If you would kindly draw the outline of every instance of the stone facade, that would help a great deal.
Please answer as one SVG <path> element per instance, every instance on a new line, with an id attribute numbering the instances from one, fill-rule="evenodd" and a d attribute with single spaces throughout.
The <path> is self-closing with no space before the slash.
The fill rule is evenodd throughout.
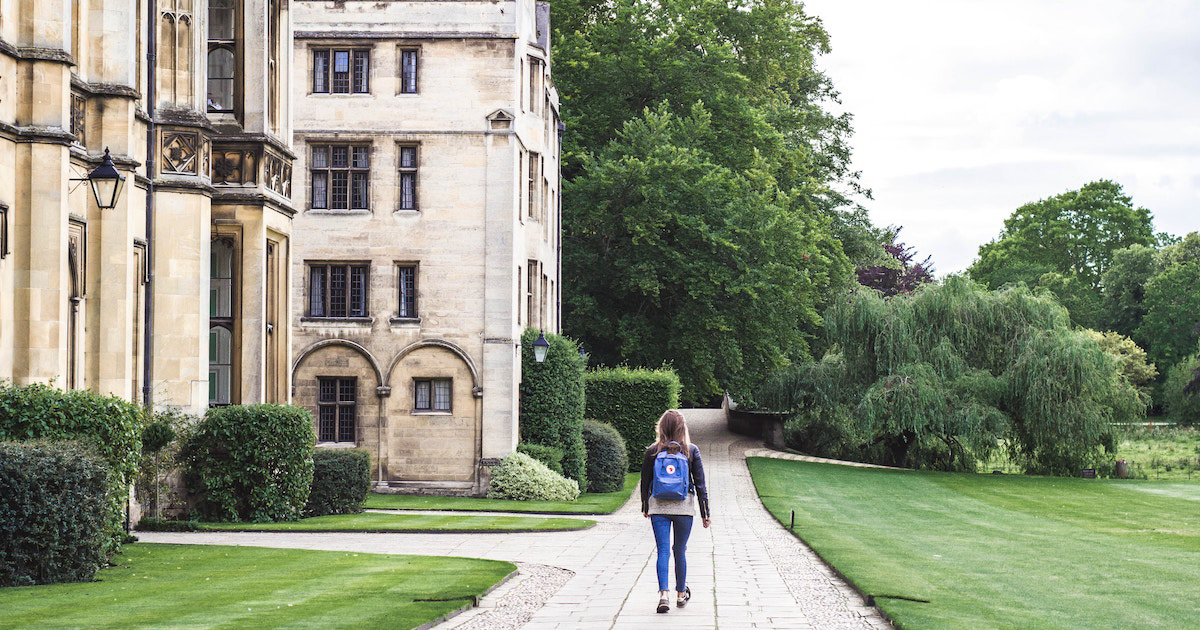
<path id="1" fill-rule="evenodd" d="M 519 337 L 528 325 L 555 333 L 559 327 L 558 98 L 550 78 L 549 5 L 528 0 L 500 1 L 411 0 L 384 1 L 295 2 L 292 79 L 295 108 L 295 218 L 293 266 L 293 401 L 313 410 L 319 447 L 362 447 L 372 454 L 377 486 L 403 491 L 476 494 L 486 490 L 487 462 L 513 451 L 518 438 Z"/>
<path id="2" fill-rule="evenodd" d="M 201 413 L 211 403 L 287 402 L 289 396 L 291 219 L 291 51 L 290 2 L 281 0 L 0 0 L 0 377 L 19 383 L 48 382 Z M 100 210 L 83 178 L 99 164 L 106 147 L 127 182 L 115 208 Z M 222 265 L 213 266 L 214 250 L 226 253 Z"/>

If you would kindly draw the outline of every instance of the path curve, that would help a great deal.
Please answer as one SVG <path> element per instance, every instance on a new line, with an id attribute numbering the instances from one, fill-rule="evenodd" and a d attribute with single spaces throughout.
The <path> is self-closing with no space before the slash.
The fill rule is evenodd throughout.
<path id="1" fill-rule="evenodd" d="M 208 533 L 138 532 L 144 542 L 240 545 L 380 553 L 439 555 L 509 560 L 518 564 L 519 575 L 485 597 L 477 608 L 442 623 L 438 628 L 523 628 L 527 630 L 642 628 L 663 622 L 692 628 L 885 629 L 892 626 L 802 543 L 770 516 L 758 499 L 745 464 L 745 453 L 760 446 L 759 442 L 729 433 L 721 409 L 684 410 L 694 442 L 702 449 L 708 481 L 713 524 L 708 530 L 696 523 L 688 548 L 689 581 L 694 597 L 688 607 L 658 616 L 653 536 L 635 498 L 610 516 L 592 516 L 598 525 L 582 531 L 496 534 Z"/>

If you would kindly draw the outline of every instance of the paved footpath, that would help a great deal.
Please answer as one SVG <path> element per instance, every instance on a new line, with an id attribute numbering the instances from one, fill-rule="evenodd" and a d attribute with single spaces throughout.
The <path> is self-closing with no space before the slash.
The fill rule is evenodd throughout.
<path id="1" fill-rule="evenodd" d="M 480 606 L 441 624 L 438 628 L 524 628 L 528 630 L 638 628 L 669 624 L 691 628 L 882 629 L 891 627 L 874 608 L 865 606 L 860 596 L 765 511 L 755 493 L 743 458 L 760 443 L 727 432 L 722 410 L 685 410 L 693 441 L 701 448 L 706 469 L 713 522 L 710 529 L 701 528 L 698 517 L 688 545 L 688 581 L 694 595 L 687 607 L 656 615 L 657 594 L 654 543 L 648 520 L 642 516 L 636 496 L 613 515 L 596 517 L 596 527 L 576 532 L 484 534 L 209 533 L 138 533 L 145 542 L 246 545 L 382 553 L 407 553 L 500 559 L 518 563 L 520 574 L 481 600 Z"/>

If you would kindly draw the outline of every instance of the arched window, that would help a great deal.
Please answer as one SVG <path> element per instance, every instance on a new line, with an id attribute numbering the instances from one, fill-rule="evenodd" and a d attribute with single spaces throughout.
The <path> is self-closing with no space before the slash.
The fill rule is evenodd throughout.
<path id="1" fill-rule="evenodd" d="M 210 301 L 209 356 L 209 405 L 227 405 L 234 402 L 235 392 L 236 365 L 233 358 L 236 354 L 234 346 L 235 336 L 236 293 L 234 283 L 235 244 L 231 239 L 222 238 L 211 241 L 210 257 L 209 297 Z"/>
<path id="2" fill-rule="evenodd" d="M 238 14 L 238 0 L 209 0 L 207 79 L 208 100 L 208 112 L 234 112 L 237 106 L 236 93 L 237 64 Z"/>

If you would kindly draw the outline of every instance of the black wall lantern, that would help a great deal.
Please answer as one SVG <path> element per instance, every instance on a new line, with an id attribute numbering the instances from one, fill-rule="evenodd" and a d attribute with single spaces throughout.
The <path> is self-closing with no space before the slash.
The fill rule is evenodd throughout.
<path id="1" fill-rule="evenodd" d="M 549 347 L 549 344 L 545 338 L 543 333 L 539 332 L 539 337 L 533 343 L 534 357 L 537 363 L 542 363 L 545 361 Z"/>
<path id="2" fill-rule="evenodd" d="M 110 209 L 115 207 L 123 187 L 126 178 L 118 172 L 114 165 L 108 148 L 106 146 L 101 165 L 95 168 L 86 178 L 100 209 Z"/>

